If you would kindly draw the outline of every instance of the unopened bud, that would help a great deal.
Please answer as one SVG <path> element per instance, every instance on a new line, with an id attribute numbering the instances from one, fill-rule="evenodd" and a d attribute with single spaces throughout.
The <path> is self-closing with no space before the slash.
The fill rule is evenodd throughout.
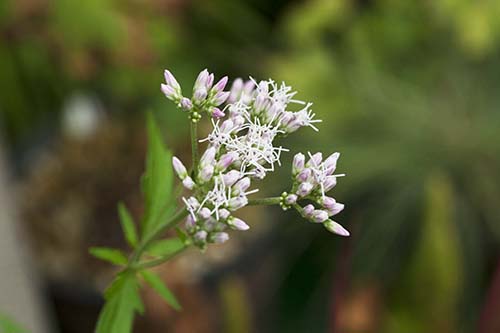
<path id="1" fill-rule="evenodd" d="M 336 176 L 327 176 L 324 182 L 323 181 L 323 186 L 324 192 L 327 192 L 333 188 L 337 183 Z"/>
<path id="2" fill-rule="evenodd" d="M 300 172 L 304 169 L 305 159 L 305 158 L 304 154 L 300 153 L 297 153 L 294 157 L 292 167 L 292 172 L 294 175 Z"/>
<path id="3" fill-rule="evenodd" d="M 309 204 L 304 207 L 303 206 L 302 212 L 305 217 L 310 217 L 313 212 L 315 209 L 315 207 L 311 204 Z"/>
<path id="4" fill-rule="evenodd" d="M 293 194 L 289 194 L 285 199 L 285 203 L 288 205 L 292 205 L 296 203 L 298 198 L 297 195 Z"/>
<path id="5" fill-rule="evenodd" d="M 186 176 L 182 181 L 183 186 L 187 189 L 190 190 L 192 190 L 194 188 L 195 184 L 192 178 L 188 176 Z"/>
<path id="6" fill-rule="evenodd" d="M 339 213 L 344 209 L 345 205 L 341 203 L 335 203 L 333 206 L 333 207 L 327 209 L 330 216 L 333 216 Z"/>
<path id="7" fill-rule="evenodd" d="M 239 195 L 244 193 L 250 186 L 251 185 L 251 181 L 249 177 L 246 177 L 241 179 L 235 184 L 234 185 L 232 189 L 232 193 L 235 195 Z"/>
<path id="8" fill-rule="evenodd" d="M 225 232 L 218 232 L 214 234 L 213 233 L 212 240 L 215 244 L 216 243 L 220 244 L 226 242 L 228 239 L 229 241 L 229 235 Z"/>
<path id="9" fill-rule="evenodd" d="M 228 220 L 228 223 L 233 229 L 243 231 L 248 230 L 250 227 L 242 220 L 238 218 L 232 217 Z"/>
<path id="10" fill-rule="evenodd" d="M 186 218 L 185 222 L 185 226 L 187 230 L 189 230 L 193 229 L 196 225 L 196 223 L 192 215 L 188 215 Z"/>
<path id="11" fill-rule="evenodd" d="M 228 77 L 226 76 L 225 76 L 219 80 L 214 86 L 212 89 L 215 92 L 219 92 L 223 91 L 228 81 Z"/>
<path id="12" fill-rule="evenodd" d="M 322 161 L 322 154 L 323 153 L 319 152 L 311 156 L 309 161 L 308 161 L 306 165 L 307 167 L 314 166 L 316 167 L 320 165 Z"/>
<path id="13" fill-rule="evenodd" d="M 167 85 L 171 86 L 174 90 L 179 91 L 180 91 L 180 86 L 175 78 L 169 70 L 165 70 L 164 73 L 165 80 L 167 84 Z"/>
<path id="14" fill-rule="evenodd" d="M 246 196 L 239 196 L 234 198 L 233 198 L 228 201 L 227 207 L 230 211 L 234 211 L 239 209 L 247 205 L 248 204 L 248 200 Z"/>
<path id="15" fill-rule="evenodd" d="M 223 175 L 223 181 L 226 186 L 229 187 L 233 186 L 240 178 L 241 177 L 241 173 L 239 171 L 235 170 L 230 170 L 230 171 Z"/>
<path id="16" fill-rule="evenodd" d="M 328 218 L 328 214 L 326 211 L 322 210 L 314 210 L 311 215 L 311 221 L 318 223 L 321 223 L 327 220 Z"/>
<path id="17" fill-rule="evenodd" d="M 313 186 L 312 184 L 308 182 L 305 182 L 300 184 L 296 194 L 301 197 L 304 197 L 311 193 Z"/>
<path id="18" fill-rule="evenodd" d="M 323 223 L 323 224 L 327 230 L 328 230 L 333 233 L 337 234 L 341 236 L 348 236 L 350 235 L 348 231 L 338 223 L 331 220 L 328 220 Z"/>
<path id="19" fill-rule="evenodd" d="M 225 113 L 217 107 L 214 107 L 210 109 L 210 112 L 213 118 L 217 118 L 215 119 L 221 118 L 225 116 Z"/>
<path id="20" fill-rule="evenodd" d="M 190 99 L 183 97 L 180 102 L 179 106 L 184 110 L 186 111 L 190 111 L 192 109 L 193 105 Z"/>
<path id="21" fill-rule="evenodd" d="M 302 183 L 307 181 L 310 177 L 312 172 L 311 169 L 307 168 L 299 172 L 299 173 L 296 178 L 298 181 Z"/>
<path id="22" fill-rule="evenodd" d="M 224 220 L 228 219 L 230 215 L 230 211 L 226 209 L 220 209 L 218 212 L 219 218 L 223 220 Z"/>
<path id="23" fill-rule="evenodd" d="M 175 171 L 181 180 L 185 179 L 187 176 L 187 171 L 185 167 L 181 161 L 175 156 L 173 156 L 172 159 L 172 164 Z"/>
<path id="24" fill-rule="evenodd" d="M 239 157 L 238 153 L 234 152 L 230 152 L 221 156 L 218 163 L 217 162 L 216 168 L 217 170 L 222 171 L 226 169 Z"/>
<path id="25" fill-rule="evenodd" d="M 208 219 L 211 215 L 211 210 L 206 207 L 205 207 L 201 209 L 198 213 L 199 216 L 203 219 Z"/>

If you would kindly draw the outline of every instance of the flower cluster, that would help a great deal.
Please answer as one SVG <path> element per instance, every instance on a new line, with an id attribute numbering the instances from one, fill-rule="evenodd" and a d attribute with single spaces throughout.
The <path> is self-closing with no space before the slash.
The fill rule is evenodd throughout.
<path id="1" fill-rule="evenodd" d="M 344 209 L 344 204 L 339 203 L 333 198 L 325 195 L 327 192 L 334 188 L 337 182 L 337 177 L 341 177 L 345 174 L 334 174 L 340 153 L 334 153 L 323 161 L 322 153 L 318 152 L 313 155 L 309 153 L 309 158 L 307 162 L 304 154 L 299 153 L 294 156 L 292 168 L 292 174 L 293 184 L 291 194 L 284 192 L 282 196 L 281 206 L 285 209 L 292 207 L 296 208 L 302 215 L 306 219 L 315 223 L 322 223 L 330 231 L 343 236 L 347 236 L 350 234 L 339 224 L 331 220 L 330 217 L 336 215 Z M 298 204 L 299 200 L 311 202 L 302 207 Z"/>
<path id="2" fill-rule="evenodd" d="M 205 70 L 200 73 L 194 85 L 192 99 L 182 96 L 181 88 L 172 74 L 167 70 L 165 74 L 166 83 L 161 86 L 163 93 L 182 109 L 189 112 L 191 121 L 196 124 L 203 113 L 211 115 L 213 129 L 207 137 L 200 141 L 209 144 L 199 161 L 194 161 L 195 167 L 190 173 L 177 157 L 173 157 L 173 166 L 184 187 L 191 191 L 191 195 L 183 200 L 189 213 L 184 226 L 195 245 L 204 248 L 207 243 L 222 243 L 229 239 L 227 229 L 246 230 L 250 227 L 239 218 L 233 216 L 234 212 L 248 204 L 247 196 L 259 190 L 248 190 L 255 179 L 263 179 L 267 173 L 275 170 L 275 164 L 280 165 L 281 152 L 289 150 L 275 144 L 275 138 L 294 132 L 302 127 L 310 127 L 317 131 L 315 123 L 319 122 L 311 111 L 311 104 L 294 99 L 296 92 L 283 83 L 279 85 L 271 79 L 258 82 L 251 78 L 246 82 L 239 78 L 234 80 L 230 91 L 223 91 L 229 79 L 224 77 L 214 84 L 214 75 Z M 335 179 L 340 175 L 332 175 L 338 156 L 334 154 L 322 163 L 320 154 L 314 154 L 304 166 L 304 155 L 298 154 L 294 163 L 294 177 L 293 194 L 283 199 L 282 207 L 298 206 L 297 199 L 315 199 L 324 209 L 316 209 L 311 205 L 299 209 L 303 216 L 312 221 L 322 222 L 331 231 L 345 235 L 347 231 L 341 231 L 328 217 L 339 212 L 344 207 L 325 195 L 335 184 Z M 303 161 L 300 167 L 300 155 Z M 293 106 L 298 106 L 295 111 Z"/>
<path id="3" fill-rule="evenodd" d="M 228 99 L 230 92 L 223 91 L 228 81 L 228 77 L 226 76 L 222 78 L 216 83 L 214 85 L 214 75 L 205 69 L 198 75 L 193 88 L 193 94 L 191 100 L 183 96 L 180 85 L 170 71 L 165 70 L 164 73 L 166 83 L 161 85 L 161 89 L 167 98 L 173 101 L 177 106 L 186 111 L 191 111 L 194 107 L 198 110 L 204 110 L 216 118 L 220 118 L 224 116 L 224 114 L 219 107 L 222 104 Z M 191 119 L 197 121 L 202 117 L 198 112 L 194 111 L 191 114 Z"/>

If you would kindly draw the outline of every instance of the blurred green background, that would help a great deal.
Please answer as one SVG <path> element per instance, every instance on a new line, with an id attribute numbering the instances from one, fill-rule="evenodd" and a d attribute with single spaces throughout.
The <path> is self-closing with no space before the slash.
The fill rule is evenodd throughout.
<path id="1" fill-rule="evenodd" d="M 500 2 L 456 0 L 412 1 L 384 0 L 213 0 L 3 0 L 0 4 L 0 127 L 15 182 L 21 223 L 30 240 L 38 270 L 43 277 L 47 307 L 59 332 L 91 332 L 101 301 L 99 294 L 113 273 L 87 256 L 88 245 L 124 246 L 115 214 L 115 202 L 123 199 L 140 214 L 138 182 L 142 170 L 145 144 L 144 127 L 145 112 L 153 111 L 164 127 L 166 141 L 174 152 L 188 159 L 187 120 L 159 92 L 163 69 L 170 68 L 187 92 L 199 71 L 206 67 L 218 76 L 282 79 L 299 91 L 298 98 L 314 102 L 314 112 L 323 120 L 319 134 L 305 129 L 287 141 L 293 151 L 342 152 L 338 170 L 347 174 L 335 189 L 334 196 L 347 207 L 336 219 L 352 232 L 350 239 L 339 238 L 303 221 L 293 212 L 282 213 L 278 208 L 247 212 L 249 224 L 256 225 L 254 234 L 239 235 L 227 245 L 211 250 L 205 258 L 193 253 L 164 268 L 165 278 L 174 284 L 186 311 L 175 315 L 150 293 L 148 317 L 138 318 L 136 332 L 432 332 L 500 332 L 500 41 Z M 271 177 L 265 194 L 276 195 L 287 188 L 290 153 L 283 167 Z"/>

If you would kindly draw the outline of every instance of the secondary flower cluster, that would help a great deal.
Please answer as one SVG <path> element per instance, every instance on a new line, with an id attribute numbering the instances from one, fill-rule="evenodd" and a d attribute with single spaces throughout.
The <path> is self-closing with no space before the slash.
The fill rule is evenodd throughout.
<path id="1" fill-rule="evenodd" d="M 307 126 L 317 130 L 314 124 L 321 121 L 315 119 L 310 108 L 312 104 L 294 99 L 296 92 L 283 83 L 279 85 L 272 80 L 256 82 L 253 78 L 245 82 L 241 79 L 235 79 L 229 92 L 224 90 L 229 79 L 224 77 L 214 84 L 214 75 L 204 69 L 195 82 L 191 99 L 183 96 L 180 86 L 170 71 L 165 71 L 166 84 L 161 85 L 163 93 L 183 110 L 188 111 L 192 122 L 197 122 L 203 113 L 211 115 L 213 130 L 206 138 L 200 141 L 209 144 L 199 162 L 190 173 L 177 157 L 173 157 L 173 167 L 186 189 L 193 191 L 190 197 L 182 198 L 190 215 L 186 218 L 185 229 L 192 239 L 194 244 L 203 249 L 207 243 L 222 243 L 229 239 L 227 229 L 246 230 L 250 227 L 239 218 L 233 216 L 234 212 L 248 204 L 248 195 L 258 191 L 249 189 L 253 180 L 264 178 L 268 172 L 274 171 L 276 164 L 280 165 L 281 152 L 289 150 L 275 144 L 275 139 Z M 320 153 L 312 156 L 305 166 L 303 154 L 297 154 L 294 164 L 294 177 L 293 194 L 283 197 L 282 207 L 287 208 L 291 206 L 299 208 L 303 216 L 312 221 L 322 222 L 329 230 L 344 235 L 349 233 L 327 218 L 341 211 L 344 206 L 323 195 L 334 186 L 337 175 L 333 175 L 338 154 L 334 154 L 323 162 Z M 301 208 L 296 202 L 301 199 L 315 199 L 324 209 L 316 209 L 311 204 Z M 294 111 L 292 105 L 300 106 Z M 321 193 L 321 200 L 316 196 Z"/>
<path id="2" fill-rule="evenodd" d="M 330 231 L 343 236 L 347 236 L 350 234 L 341 225 L 328 218 L 335 215 L 344 210 L 344 205 L 337 202 L 334 198 L 324 195 L 336 185 L 337 181 L 337 177 L 341 177 L 345 174 L 334 174 L 340 153 L 334 153 L 323 161 L 322 153 L 318 152 L 313 155 L 309 154 L 309 161 L 305 162 L 306 158 L 304 154 L 299 153 L 294 156 L 292 168 L 292 178 L 293 182 L 291 194 L 283 193 L 281 205 L 283 209 L 287 209 L 293 206 L 302 214 L 302 216 L 312 222 L 321 223 Z M 312 202 L 302 207 L 298 203 L 299 199 Z M 317 204 L 317 208 L 313 203 Z"/>

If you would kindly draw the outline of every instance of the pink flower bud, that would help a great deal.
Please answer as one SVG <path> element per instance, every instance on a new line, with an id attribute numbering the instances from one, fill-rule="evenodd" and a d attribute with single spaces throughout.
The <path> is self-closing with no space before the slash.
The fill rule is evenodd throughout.
<path id="1" fill-rule="evenodd" d="M 336 168 L 337 161 L 340 155 L 338 152 L 336 152 L 329 156 L 324 162 L 324 166 L 326 170 L 327 174 L 331 175 L 335 170 Z"/>
<path id="2" fill-rule="evenodd" d="M 178 92 L 174 90 L 171 86 L 165 84 L 161 84 L 161 90 L 168 99 L 173 100 L 175 101 L 179 96 L 178 97 Z"/>
<path id="3" fill-rule="evenodd" d="M 200 171 L 198 175 L 199 180 L 203 183 L 204 183 L 210 180 L 212 177 L 214 173 L 214 166 L 212 165 L 206 165 L 202 167 L 201 167 Z"/>
<path id="4" fill-rule="evenodd" d="M 183 97 L 180 102 L 179 106 L 184 110 L 186 111 L 190 111 L 192 109 L 193 105 L 190 99 Z"/>
<path id="5" fill-rule="evenodd" d="M 248 230 L 250 227 L 242 220 L 238 218 L 232 217 L 228 220 L 228 223 L 233 229 L 243 231 Z"/>
<path id="6" fill-rule="evenodd" d="M 303 182 L 305 182 L 309 180 L 311 176 L 312 170 L 308 168 L 306 168 L 299 172 L 299 173 L 296 177 L 297 180 L 302 183 Z"/>
<path id="7" fill-rule="evenodd" d="M 306 166 L 308 167 L 312 166 L 316 167 L 320 165 L 322 161 L 322 154 L 323 153 L 319 152 L 311 156 L 309 161 L 307 162 Z"/>
<path id="8" fill-rule="evenodd" d="M 219 80 L 214 86 L 212 89 L 215 93 L 223 91 L 228 81 L 228 77 L 226 76 L 225 76 Z"/>
<path id="9" fill-rule="evenodd" d="M 300 184 L 296 194 L 301 197 L 304 197 L 311 193 L 313 186 L 312 184 L 308 182 L 305 182 Z"/>
<path id="10" fill-rule="evenodd" d="M 283 126 L 287 126 L 288 123 L 294 119 L 294 113 L 292 112 L 287 111 L 283 112 L 280 118 L 281 125 Z"/>
<path id="11" fill-rule="evenodd" d="M 226 119 L 228 120 L 223 121 L 220 127 L 220 131 L 223 133 L 227 134 L 229 133 L 233 130 L 234 126 L 233 120 L 229 119 Z"/>
<path id="12" fill-rule="evenodd" d="M 336 200 L 333 198 L 326 196 L 320 200 L 323 207 L 328 210 L 332 209 L 335 205 L 336 204 Z"/>
<path id="13" fill-rule="evenodd" d="M 314 210 L 311 215 L 311 219 L 312 221 L 317 223 L 321 223 L 327 220 L 328 218 L 328 214 L 326 211 L 322 210 Z"/>
<path id="14" fill-rule="evenodd" d="M 223 220 L 224 220 L 228 219 L 230 215 L 230 211 L 226 209 L 220 209 L 218 212 L 219 218 Z"/>
<path id="15" fill-rule="evenodd" d="M 305 159 L 305 158 L 304 154 L 300 153 L 297 153 L 294 157 L 292 167 L 292 172 L 294 175 L 300 172 L 304 169 Z"/>
<path id="16" fill-rule="evenodd" d="M 207 91 L 207 85 L 209 78 L 209 73 L 207 69 L 204 69 L 204 70 L 200 72 L 195 82 L 194 87 L 194 91 L 201 87 L 206 89 Z"/>
<path id="17" fill-rule="evenodd" d="M 185 201 L 187 205 L 191 210 L 195 210 L 199 208 L 200 206 L 200 204 L 196 198 L 192 196 L 193 197 L 190 197 L 186 200 Z"/>
<path id="18" fill-rule="evenodd" d="M 322 224 L 326 227 L 326 229 L 333 233 L 337 234 L 341 236 L 348 236 L 350 235 L 348 231 L 343 227 L 339 224 L 331 220 L 328 220 Z"/>
<path id="19" fill-rule="evenodd" d="M 240 196 L 232 198 L 228 202 L 227 207 L 230 211 L 234 211 L 239 209 L 247 205 L 248 204 L 248 200 L 246 196 Z"/>
<path id="20" fill-rule="evenodd" d="M 323 188 L 325 193 L 332 189 L 337 183 L 336 177 L 334 176 L 327 176 L 324 182 L 323 183 Z"/>
<path id="21" fill-rule="evenodd" d="M 310 217 L 313 212 L 315 209 L 315 207 L 311 204 L 309 204 L 304 207 L 303 206 L 302 212 L 305 217 Z"/>
<path id="22" fill-rule="evenodd" d="M 207 92 L 206 88 L 202 87 L 196 89 L 193 95 L 193 100 L 199 103 L 200 103 L 205 100 L 205 99 L 207 96 Z"/>
<path id="23" fill-rule="evenodd" d="M 225 154 L 220 157 L 219 162 L 217 162 L 216 169 L 220 171 L 227 169 L 239 156 L 238 153 L 234 152 L 230 152 Z"/>
<path id="24" fill-rule="evenodd" d="M 268 101 L 268 97 L 267 93 L 259 93 L 256 98 L 254 104 L 254 108 L 257 113 L 260 113 L 268 107 L 269 103 Z"/>
<path id="25" fill-rule="evenodd" d="M 233 186 L 241 177 L 241 173 L 239 171 L 235 170 L 231 170 L 222 176 L 223 177 L 223 181 L 226 186 L 229 187 Z"/>
<path id="26" fill-rule="evenodd" d="M 219 92 L 213 97 L 212 101 L 211 99 L 213 105 L 218 106 L 225 102 L 229 96 L 230 92 Z"/>
<path id="27" fill-rule="evenodd" d="M 215 164 L 215 159 L 216 151 L 215 147 L 209 147 L 204 153 L 201 158 L 200 160 L 200 164 L 203 165 L 211 165 Z"/>
<path id="28" fill-rule="evenodd" d="M 187 171 L 184 165 L 183 164 L 177 157 L 173 156 L 172 159 L 172 164 L 175 171 L 181 180 L 182 180 L 187 177 Z"/>
<path id="29" fill-rule="evenodd" d="M 216 243 L 220 244 L 226 242 L 228 239 L 229 241 L 229 235 L 225 232 L 218 232 L 214 234 L 213 233 L 212 240 L 215 244 Z"/>
<path id="30" fill-rule="evenodd" d="M 205 207 L 201 209 L 198 213 L 199 216 L 203 219 L 208 219 L 211 215 L 211 210 L 206 207 Z"/>
<path id="31" fill-rule="evenodd" d="M 214 74 L 212 73 L 210 73 L 207 80 L 206 85 L 206 89 L 208 90 L 212 87 L 214 80 Z"/>
<path id="32" fill-rule="evenodd" d="M 217 118 L 215 119 L 221 118 L 225 116 L 225 113 L 223 112 L 218 108 L 216 107 L 212 107 L 210 111 L 213 118 Z"/>
<path id="33" fill-rule="evenodd" d="M 298 198 L 297 195 L 293 194 L 289 194 L 285 199 L 285 203 L 288 205 L 291 205 L 296 203 Z"/>
<path id="34" fill-rule="evenodd" d="M 341 212 L 344 208 L 344 204 L 339 203 L 335 203 L 332 207 L 327 209 L 330 216 L 333 216 Z"/>
<path id="35" fill-rule="evenodd" d="M 232 86 L 231 85 L 230 95 L 228 99 L 228 103 L 235 103 L 239 98 L 241 94 L 243 87 L 243 80 L 240 78 L 238 78 L 234 80 Z"/>
<path id="36" fill-rule="evenodd" d="M 250 186 L 251 185 L 251 181 L 249 177 L 246 177 L 241 179 L 235 184 L 234 185 L 232 189 L 232 194 L 235 195 L 240 195 L 244 193 Z"/>
<path id="37" fill-rule="evenodd" d="M 183 186 L 187 189 L 190 190 L 192 190 L 194 188 L 195 184 L 192 178 L 188 176 L 186 176 L 182 181 Z"/>
<path id="38" fill-rule="evenodd" d="M 187 230 L 193 229 L 196 225 L 196 223 L 192 215 L 188 215 L 186 218 L 185 222 L 185 226 Z"/>
<path id="39" fill-rule="evenodd" d="M 165 80 L 167 84 L 167 85 L 171 86 L 174 90 L 179 91 L 180 91 L 180 86 L 175 78 L 169 70 L 165 70 L 164 73 Z"/>

